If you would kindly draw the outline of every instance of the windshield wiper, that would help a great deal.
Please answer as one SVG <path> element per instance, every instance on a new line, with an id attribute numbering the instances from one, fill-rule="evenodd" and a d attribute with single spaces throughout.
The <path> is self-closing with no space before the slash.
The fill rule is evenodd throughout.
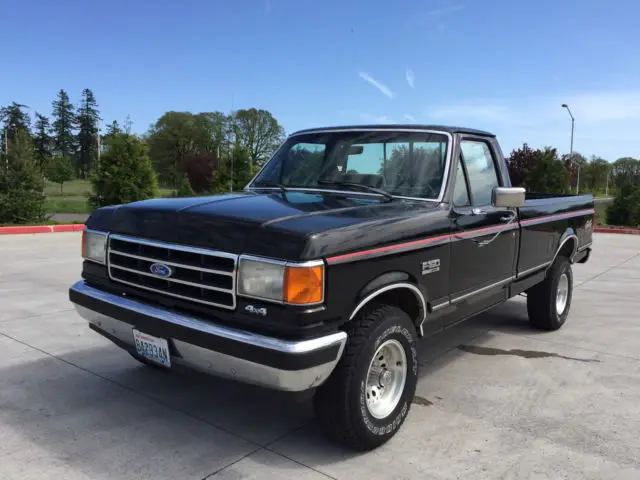
<path id="1" fill-rule="evenodd" d="M 286 193 L 288 190 L 285 186 L 280 183 L 274 181 L 266 180 L 262 180 L 260 181 L 254 182 L 254 185 L 258 187 L 262 186 L 267 187 L 274 187 L 280 189 L 281 193 Z"/>
<path id="2" fill-rule="evenodd" d="M 393 195 L 387 191 L 366 185 L 351 182 L 347 182 L 324 180 L 321 179 L 316 182 L 321 185 L 330 185 L 346 187 L 354 188 L 359 189 L 370 192 L 379 194 L 386 198 L 389 202 L 393 200 Z"/>

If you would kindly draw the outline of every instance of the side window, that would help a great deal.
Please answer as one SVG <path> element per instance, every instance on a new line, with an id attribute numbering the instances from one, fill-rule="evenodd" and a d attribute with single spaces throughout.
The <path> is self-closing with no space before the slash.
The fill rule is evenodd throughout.
<path id="1" fill-rule="evenodd" d="M 494 160 L 489 147 L 485 142 L 465 140 L 461 144 L 461 148 L 468 176 L 470 190 L 473 206 L 483 206 L 490 205 L 492 200 L 492 192 L 495 187 L 499 186 L 499 182 Z"/>
<path id="2" fill-rule="evenodd" d="M 453 195 L 453 204 L 458 207 L 470 205 L 469 195 L 465 178 L 464 172 L 461 161 L 457 165 L 455 184 Z"/>

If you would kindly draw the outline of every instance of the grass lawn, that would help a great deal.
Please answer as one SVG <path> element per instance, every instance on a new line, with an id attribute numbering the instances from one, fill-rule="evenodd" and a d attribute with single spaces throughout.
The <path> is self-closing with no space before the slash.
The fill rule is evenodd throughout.
<path id="1" fill-rule="evenodd" d="M 59 184 L 48 182 L 46 184 L 44 192 L 47 197 L 45 205 L 48 212 L 54 214 L 86 214 L 91 213 L 90 209 L 87 203 L 87 198 L 91 190 L 91 183 L 87 180 L 77 179 L 63 183 L 63 190 L 61 195 Z M 159 188 L 159 195 L 162 197 L 170 196 L 172 190 L 167 188 Z"/>
<path id="2" fill-rule="evenodd" d="M 63 185 L 63 192 L 61 195 L 60 185 L 52 182 L 47 181 L 44 192 L 49 197 L 86 197 L 89 193 L 91 189 L 90 181 L 78 179 L 66 182 Z"/>
<path id="3" fill-rule="evenodd" d="M 90 213 L 90 209 L 87 202 L 87 199 L 83 197 L 48 197 L 45 201 L 45 208 L 50 213 Z"/>
<path id="4" fill-rule="evenodd" d="M 60 192 L 60 185 L 58 184 L 47 181 L 44 192 L 49 197 L 87 197 L 92 189 L 89 180 L 77 179 L 63 183 L 63 193 Z M 159 188 L 159 196 L 164 197 L 171 195 L 172 190 L 168 188 Z"/>
<path id="5" fill-rule="evenodd" d="M 605 226 L 607 225 L 606 220 L 606 211 L 609 204 L 607 203 L 597 203 L 596 205 L 595 203 L 596 220 L 596 224 L 599 226 Z"/>

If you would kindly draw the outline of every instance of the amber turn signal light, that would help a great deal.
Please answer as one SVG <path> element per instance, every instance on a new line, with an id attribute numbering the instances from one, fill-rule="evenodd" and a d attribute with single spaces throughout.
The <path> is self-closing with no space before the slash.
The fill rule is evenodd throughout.
<path id="1" fill-rule="evenodd" d="M 307 267 L 287 266 L 285 271 L 284 288 L 284 300 L 286 303 L 302 305 L 319 303 L 323 300 L 324 274 L 324 269 L 322 265 Z"/>

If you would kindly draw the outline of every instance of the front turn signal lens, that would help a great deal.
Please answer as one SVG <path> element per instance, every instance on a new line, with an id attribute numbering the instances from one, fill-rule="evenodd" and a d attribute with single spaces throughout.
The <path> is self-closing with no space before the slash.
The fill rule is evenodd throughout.
<path id="1" fill-rule="evenodd" d="M 322 265 L 308 267 L 302 266 L 293 266 L 287 265 L 285 272 L 284 289 L 284 301 L 287 303 L 300 305 L 321 303 L 323 299 L 324 277 L 324 269 Z"/>

